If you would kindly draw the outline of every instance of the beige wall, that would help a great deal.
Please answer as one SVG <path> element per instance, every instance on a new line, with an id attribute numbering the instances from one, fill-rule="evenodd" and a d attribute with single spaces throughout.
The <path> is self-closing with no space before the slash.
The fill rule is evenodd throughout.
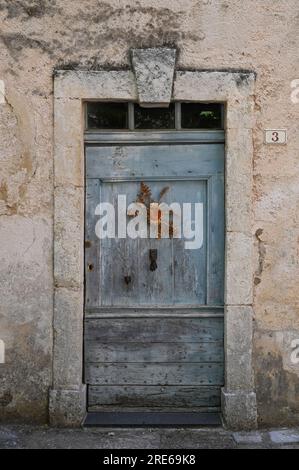
<path id="1" fill-rule="evenodd" d="M 0 2 L 1 41 L 0 78 L 4 83 L 5 98 L 0 99 L 0 308 L 0 337 L 6 344 L 5 364 L 0 364 L 0 418 L 47 421 L 48 389 L 52 383 L 53 258 L 53 70 L 63 68 L 129 68 L 129 48 L 136 47 L 175 45 L 179 50 L 178 69 L 245 69 L 257 72 L 255 103 L 254 158 L 254 188 L 253 192 L 255 253 L 254 307 L 255 315 L 255 374 L 260 424 L 281 424 L 299 421 L 299 365 L 291 362 L 291 340 L 299 338 L 298 253 L 299 139 L 299 105 L 291 102 L 291 81 L 299 78 L 298 54 L 299 44 L 299 6 L 297 0 L 263 1 L 211 0 L 111 1 L 22 1 L 9 0 Z M 288 128 L 288 146 L 275 147 L 263 145 L 263 131 L 267 128 Z"/>

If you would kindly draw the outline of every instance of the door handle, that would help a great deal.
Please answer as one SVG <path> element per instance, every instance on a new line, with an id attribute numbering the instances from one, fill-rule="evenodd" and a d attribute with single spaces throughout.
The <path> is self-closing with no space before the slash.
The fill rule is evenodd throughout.
<path id="1" fill-rule="evenodd" d="M 150 269 L 152 272 L 156 270 L 157 268 L 157 249 L 150 249 L 149 252 L 150 265 Z"/>

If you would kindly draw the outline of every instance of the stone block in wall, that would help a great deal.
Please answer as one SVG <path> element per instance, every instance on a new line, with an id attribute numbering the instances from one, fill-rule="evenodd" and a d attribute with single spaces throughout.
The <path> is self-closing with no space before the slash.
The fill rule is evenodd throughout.
<path id="1" fill-rule="evenodd" d="M 226 243 L 226 255 L 225 296 L 225 305 L 251 305 L 253 300 L 253 287 L 252 254 L 252 247 L 253 241 L 251 236 L 240 232 L 227 232 Z"/>
<path id="2" fill-rule="evenodd" d="M 81 287 L 83 284 L 84 260 L 84 189 L 72 186 L 67 187 L 59 187 L 55 188 L 55 203 L 54 242 L 55 246 L 54 255 L 54 277 L 56 286 L 73 287 Z"/>

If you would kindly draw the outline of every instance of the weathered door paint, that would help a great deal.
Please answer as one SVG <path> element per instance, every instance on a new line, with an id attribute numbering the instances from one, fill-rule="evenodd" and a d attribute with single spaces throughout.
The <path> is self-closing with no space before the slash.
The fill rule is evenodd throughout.
<path id="1" fill-rule="evenodd" d="M 184 144 L 129 145 L 95 145 L 86 147 L 86 230 L 85 353 L 85 381 L 88 385 L 88 407 L 89 411 L 127 409 L 191 409 L 213 411 L 220 406 L 220 388 L 223 384 L 223 313 L 224 225 L 224 144 Z M 151 192 L 151 200 L 168 203 L 203 203 L 203 242 L 200 249 L 185 250 L 185 239 L 132 239 L 128 238 L 98 239 L 95 232 L 95 225 L 99 217 L 94 214 L 99 202 L 111 202 L 117 207 L 117 195 L 126 195 L 128 204 L 137 200 L 142 186 Z"/>

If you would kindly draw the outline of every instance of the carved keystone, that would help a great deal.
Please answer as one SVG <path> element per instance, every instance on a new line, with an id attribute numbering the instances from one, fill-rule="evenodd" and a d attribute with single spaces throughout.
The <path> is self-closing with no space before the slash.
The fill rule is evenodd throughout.
<path id="1" fill-rule="evenodd" d="M 140 106 L 147 107 L 168 107 L 171 99 L 175 66 L 176 50 L 168 48 L 150 48 L 146 49 L 132 49 L 132 63 L 135 75 L 137 86 L 139 101 Z"/>

